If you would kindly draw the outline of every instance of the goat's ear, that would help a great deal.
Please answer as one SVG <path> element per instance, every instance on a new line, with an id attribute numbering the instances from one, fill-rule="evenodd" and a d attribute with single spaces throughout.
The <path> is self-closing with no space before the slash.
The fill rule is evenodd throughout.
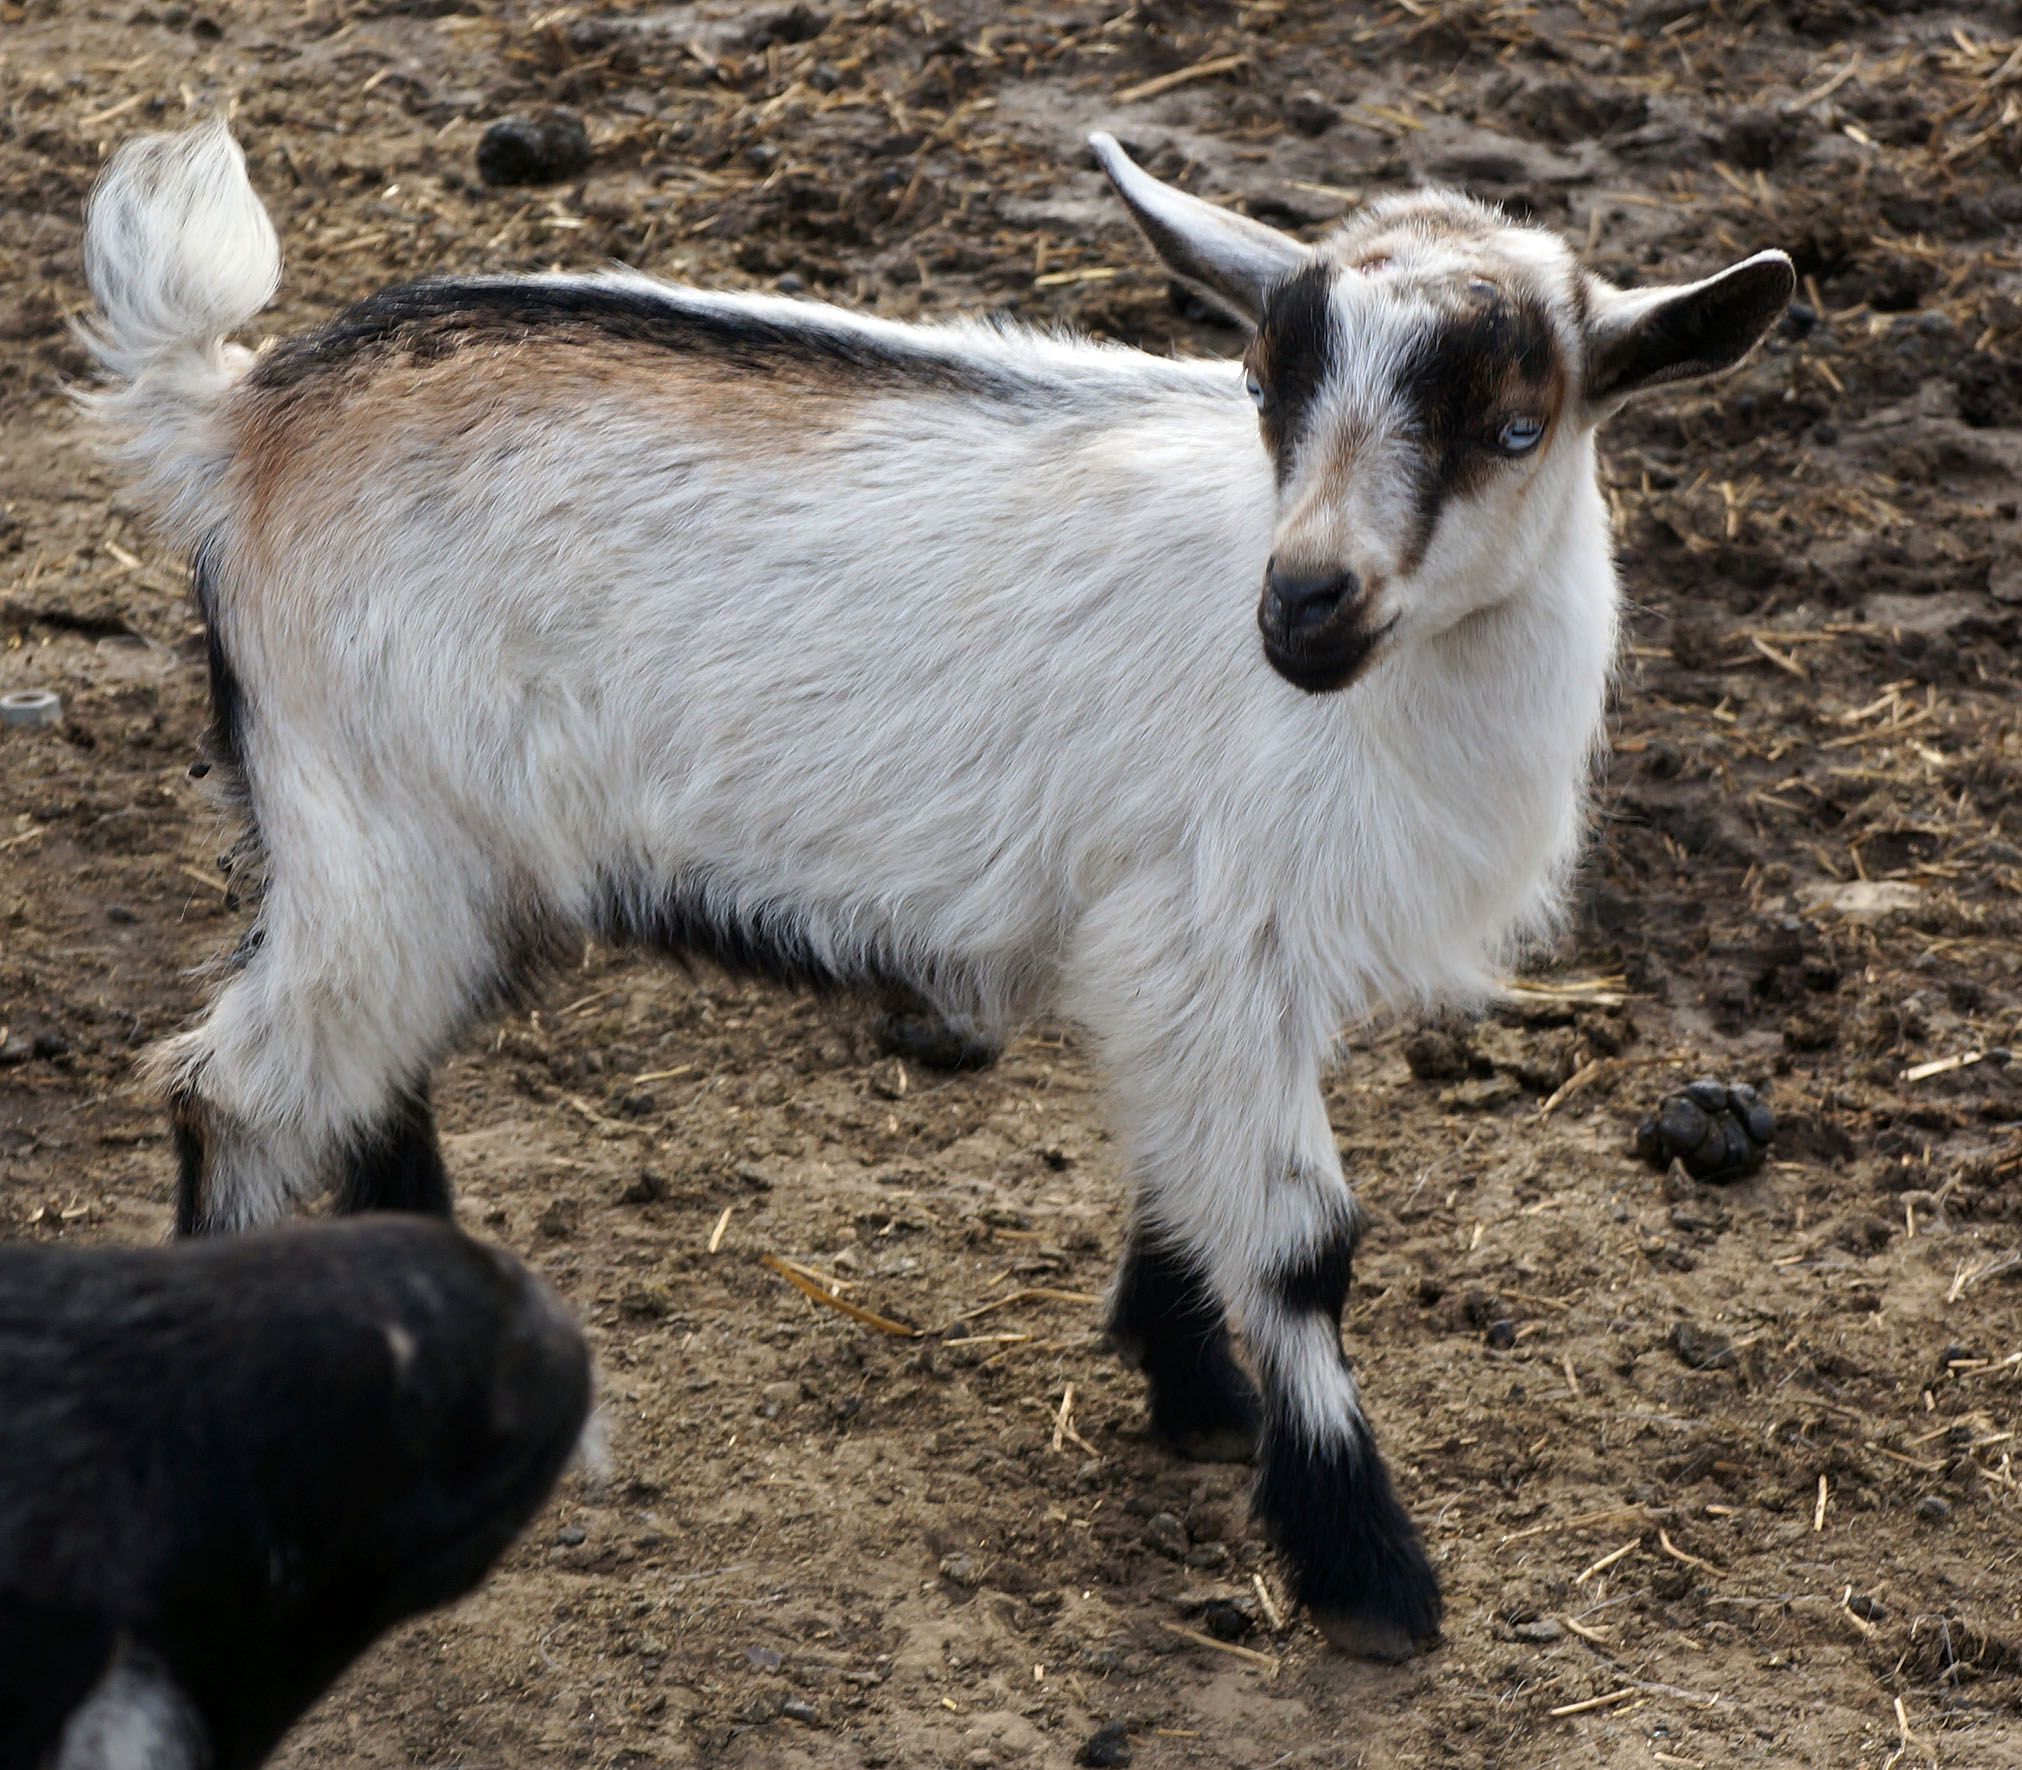
<path id="1" fill-rule="evenodd" d="M 1262 223 L 1196 198 L 1156 179 L 1135 164 L 1111 135 L 1099 132 L 1089 138 L 1100 165 L 1158 255 L 1177 277 L 1204 289 L 1254 322 L 1260 319 L 1270 290 L 1308 261 L 1310 254 L 1297 240 Z"/>
<path id="2" fill-rule="evenodd" d="M 1779 319 L 1795 291 L 1795 274 L 1791 260 L 1782 252 L 1767 250 L 1696 283 L 1624 292 L 1596 278 L 1588 277 L 1587 367 L 1584 394 L 1589 407 L 1610 408 L 1628 396 L 1657 385 L 1719 373 L 1738 363 Z"/>

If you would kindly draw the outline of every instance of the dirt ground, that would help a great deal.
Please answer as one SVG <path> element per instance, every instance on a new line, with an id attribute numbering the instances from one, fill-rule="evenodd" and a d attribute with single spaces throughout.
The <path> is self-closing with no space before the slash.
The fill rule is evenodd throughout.
<path id="1" fill-rule="evenodd" d="M 1173 349 L 1233 354 L 1240 339 L 1171 293 L 1100 186 L 1080 137 L 1111 126 L 1161 173 L 1307 232 L 1369 192 L 1431 177 L 1560 226 L 1622 280 L 1701 273 L 1771 243 L 1797 256 L 1804 297 L 1770 348 L 1725 386 L 1653 399 L 1611 428 L 1606 457 L 1632 609 L 1597 832 L 1576 922 L 1555 962 L 1482 1023 L 1358 1032 L 1331 1096 L 1343 1152 L 1370 1209 L 1349 1335 L 1385 1443 L 1447 1584 L 1447 1645 L 1401 1669 L 1342 1661 L 1292 1620 L 1235 1469 L 1177 1464 L 1145 1439 L 1139 1383 L 1099 1346 L 1097 1301 L 1119 1236 L 1120 1188 L 1097 1088 L 1070 1029 L 1035 1028 L 990 1072 L 944 1079 L 878 1053 L 864 1015 L 593 950 L 537 1011 L 473 1040 L 437 1089 L 466 1222 L 532 1260 L 582 1313 L 601 1363 L 613 1469 L 572 1478 L 482 1595 L 383 1644 L 299 1730 L 281 1762 L 319 1766 L 1066 1766 L 1102 1723 L 1124 1722 L 1138 1766 L 2022 1766 L 2022 1137 L 2018 640 L 2022 640 L 2022 8 L 1824 0 L 1019 3 L 483 6 L 472 0 L 0 0 L 0 686 L 60 689 L 61 728 L 0 734 L 0 1235 L 106 1241 L 165 1233 L 170 1154 L 130 1064 L 200 1000 L 192 967 L 232 943 L 217 820 L 186 775 L 202 717 L 202 655 L 178 560 L 152 538 L 69 414 L 82 200 L 104 151 L 131 131 L 230 101 L 290 258 L 275 331 L 414 273 L 627 262 L 674 277 L 820 293 L 896 315 L 990 309 Z M 1723 1190 L 1638 1165 L 1631 1131 L 1660 1094 L 1701 1073 L 1760 1084 L 1781 1120 L 1770 1168 Z M 580 113 L 595 145 L 587 174 L 542 188 L 485 188 L 473 154 L 491 120 L 551 103 Z M 887 1337 L 791 1290 L 763 1256 L 798 1260 L 921 1337 Z"/>

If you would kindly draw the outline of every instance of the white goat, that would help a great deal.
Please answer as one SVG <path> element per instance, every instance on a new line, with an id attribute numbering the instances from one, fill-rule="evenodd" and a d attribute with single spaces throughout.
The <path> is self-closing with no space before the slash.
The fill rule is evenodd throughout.
<path id="1" fill-rule="evenodd" d="M 257 924 L 204 1021 L 155 1054 L 177 1129 L 183 1231 L 258 1225 L 333 1182 L 342 1207 L 450 1208 L 426 1093 L 431 1070 L 464 1032 L 587 934 L 683 950 L 806 984 L 896 980 L 985 1031 L 1052 1009 L 1087 1028 L 1112 1084 L 1138 1200 L 1110 1321 L 1149 1373 L 1157 1427 L 1196 1453 L 1262 1448 L 1256 1501 L 1317 1621 L 1350 1650 L 1396 1656 L 1438 1633 L 1438 1586 L 1366 1426 L 1338 1333 L 1357 1223 L 1319 1086 L 1340 1027 L 1381 1007 L 1475 996 L 1513 940 L 1550 922 L 1578 842 L 1615 639 L 1616 589 L 1592 443 L 1597 420 L 1639 388 L 1729 367 L 1772 325 L 1793 288 L 1789 261 L 1767 252 L 1700 283 L 1627 294 L 1583 271 L 1559 239 L 1450 193 L 1379 202 L 1312 247 L 1158 183 L 1099 135 L 1100 162 L 1168 267 L 1251 316 L 1258 331 L 1242 367 L 985 325 L 900 326 L 806 302 L 675 288 L 635 275 L 442 280 L 389 290 L 256 357 L 221 343 L 277 286 L 278 248 L 236 146 L 220 126 L 124 147 L 94 195 L 86 253 L 112 389 L 97 400 L 196 558 L 196 591 L 211 635 L 216 761 L 242 794 L 268 877 Z M 1263 1398 L 1230 1356 L 1228 1310 L 1241 1318 Z"/>

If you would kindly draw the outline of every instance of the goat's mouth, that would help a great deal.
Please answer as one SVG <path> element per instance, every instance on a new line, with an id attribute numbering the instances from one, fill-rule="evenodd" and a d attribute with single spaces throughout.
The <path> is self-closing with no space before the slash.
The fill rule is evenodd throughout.
<path id="1" fill-rule="evenodd" d="M 1315 695 L 1336 693 L 1350 686 L 1365 672 L 1381 643 L 1396 624 L 1396 617 L 1379 623 L 1369 620 L 1367 608 L 1345 611 L 1316 630 L 1287 632 L 1268 600 L 1258 613 L 1266 660 L 1281 677 L 1304 692 Z"/>

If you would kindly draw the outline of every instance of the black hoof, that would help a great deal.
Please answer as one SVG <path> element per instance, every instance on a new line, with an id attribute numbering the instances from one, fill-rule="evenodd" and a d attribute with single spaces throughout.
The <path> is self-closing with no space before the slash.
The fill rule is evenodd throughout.
<path id="1" fill-rule="evenodd" d="M 928 1013 L 896 1012 L 880 1015 L 871 1029 L 880 1052 L 912 1061 L 928 1069 L 945 1073 L 980 1070 L 994 1066 L 1001 1053 L 1000 1048 Z"/>
<path id="2" fill-rule="evenodd" d="M 1329 1444 L 1313 1446 L 1298 1430 L 1275 1423 L 1267 1431 L 1252 1508 L 1283 1554 L 1294 1595 L 1334 1647 L 1357 1656 L 1395 1663 L 1437 1643 L 1444 1614 L 1438 1584 L 1418 1532 L 1396 1498 L 1388 1473 L 1365 1426 Z"/>
<path id="3" fill-rule="evenodd" d="M 1182 1370 L 1162 1372 L 1147 1362 L 1152 1428 L 1160 1440 L 1181 1457 L 1199 1462 L 1246 1463 L 1256 1458 L 1262 1431 L 1262 1407 L 1253 1383 L 1232 1358 L 1225 1337 Z"/>

